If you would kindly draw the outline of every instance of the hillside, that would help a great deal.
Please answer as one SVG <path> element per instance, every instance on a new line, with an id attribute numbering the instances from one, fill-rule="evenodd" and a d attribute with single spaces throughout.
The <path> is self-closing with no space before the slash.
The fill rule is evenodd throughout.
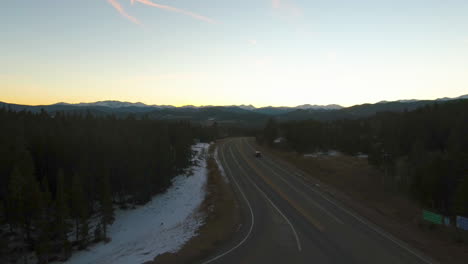
<path id="1" fill-rule="evenodd" d="M 125 118 L 131 115 L 137 118 L 148 118 L 158 120 L 188 120 L 205 124 L 214 124 L 212 123 L 258 127 L 263 126 L 268 118 L 275 118 L 281 121 L 304 120 L 317 120 L 326 121 L 342 119 L 353 119 L 372 116 L 378 112 L 397 112 L 410 111 L 423 106 L 437 103 L 442 104 L 449 101 L 468 99 L 468 95 L 452 98 L 442 98 L 434 100 L 401 100 L 389 102 L 383 101 L 373 104 L 366 104 L 356 105 L 349 107 L 342 107 L 336 104 L 326 105 L 313 105 L 307 104 L 294 107 L 276 107 L 272 106 L 257 108 L 251 105 L 213 106 L 189 106 L 176 107 L 168 105 L 148 105 L 141 103 L 134 103 L 114 101 L 103 101 L 92 103 L 84 103 L 74 104 L 60 103 L 49 105 L 40 105 L 34 106 L 14 104 L 0 102 L 0 108 L 5 108 L 14 111 L 29 111 L 34 113 L 38 113 L 42 110 L 52 113 L 61 112 L 75 114 L 86 114 L 90 113 L 96 116 L 102 116 L 113 115 L 118 118 Z"/>

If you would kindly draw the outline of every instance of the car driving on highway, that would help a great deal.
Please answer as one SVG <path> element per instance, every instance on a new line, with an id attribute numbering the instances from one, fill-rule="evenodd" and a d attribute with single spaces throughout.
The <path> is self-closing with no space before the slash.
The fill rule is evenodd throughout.
<path id="1" fill-rule="evenodd" d="M 262 155 L 260 151 L 255 151 L 255 157 L 260 158 Z"/>

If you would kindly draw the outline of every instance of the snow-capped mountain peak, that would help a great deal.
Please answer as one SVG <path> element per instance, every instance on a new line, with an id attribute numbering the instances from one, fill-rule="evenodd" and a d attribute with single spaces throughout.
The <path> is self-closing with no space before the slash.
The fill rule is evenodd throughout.
<path id="1" fill-rule="evenodd" d="M 300 109 L 313 109 L 320 110 L 318 109 L 327 110 L 335 110 L 343 108 L 342 106 L 336 104 L 322 105 L 316 105 L 304 104 L 295 107 L 293 108 Z"/>
<path id="2" fill-rule="evenodd" d="M 251 105 L 247 105 L 241 104 L 243 105 L 236 106 L 238 107 L 245 110 L 254 110 L 257 108 L 255 107 L 254 106 L 250 104 Z"/>
<path id="3" fill-rule="evenodd" d="M 125 102 L 113 100 L 107 100 L 103 101 L 100 101 L 88 103 L 84 102 L 73 104 L 62 102 L 57 103 L 54 105 L 70 105 L 84 107 L 89 107 L 96 106 L 113 108 L 134 107 L 147 107 L 164 109 L 167 108 L 175 108 L 174 106 L 168 105 L 148 105 L 141 102 L 132 103 L 130 102 Z"/>
<path id="4" fill-rule="evenodd" d="M 147 105 L 140 102 L 135 103 L 116 101 L 112 100 L 108 100 L 106 101 L 100 101 L 92 103 L 84 103 L 82 102 L 78 104 L 75 105 L 78 106 L 100 106 L 112 108 L 130 107 L 134 106 L 135 107 L 148 107 Z"/>

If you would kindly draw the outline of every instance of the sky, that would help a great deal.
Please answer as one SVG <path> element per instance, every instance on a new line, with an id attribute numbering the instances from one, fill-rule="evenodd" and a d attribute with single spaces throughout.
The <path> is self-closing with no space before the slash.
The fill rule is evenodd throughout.
<path id="1" fill-rule="evenodd" d="M 113 100 L 165 105 L 226 105 L 251 104 L 255 106 L 292 106 L 304 104 L 340 104 L 344 106 L 388 100 L 409 99 L 430 99 L 468 95 L 468 0 L 235 0 L 86 0 L 74 1 L 52 0 L 15 0 L 2 2 L 0 8 L 0 101 L 34 105 L 62 102 L 74 103 Z"/>

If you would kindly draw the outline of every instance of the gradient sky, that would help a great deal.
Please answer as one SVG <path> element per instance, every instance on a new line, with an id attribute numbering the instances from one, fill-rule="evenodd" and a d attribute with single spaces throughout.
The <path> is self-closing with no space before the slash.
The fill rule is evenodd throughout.
<path id="1" fill-rule="evenodd" d="M 81 0 L 77 1 L 55 0 L 12 0 L 1 2 L 0 11 L 0 101 L 25 104 L 48 104 L 63 101 L 73 103 L 103 100 L 140 101 L 148 104 L 207 105 L 252 104 L 256 106 L 274 105 L 325 104 L 337 103 L 346 106 L 362 103 L 401 99 L 430 99 L 468 94 L 468 0 L 462 0 L 225 0 Z"/>

